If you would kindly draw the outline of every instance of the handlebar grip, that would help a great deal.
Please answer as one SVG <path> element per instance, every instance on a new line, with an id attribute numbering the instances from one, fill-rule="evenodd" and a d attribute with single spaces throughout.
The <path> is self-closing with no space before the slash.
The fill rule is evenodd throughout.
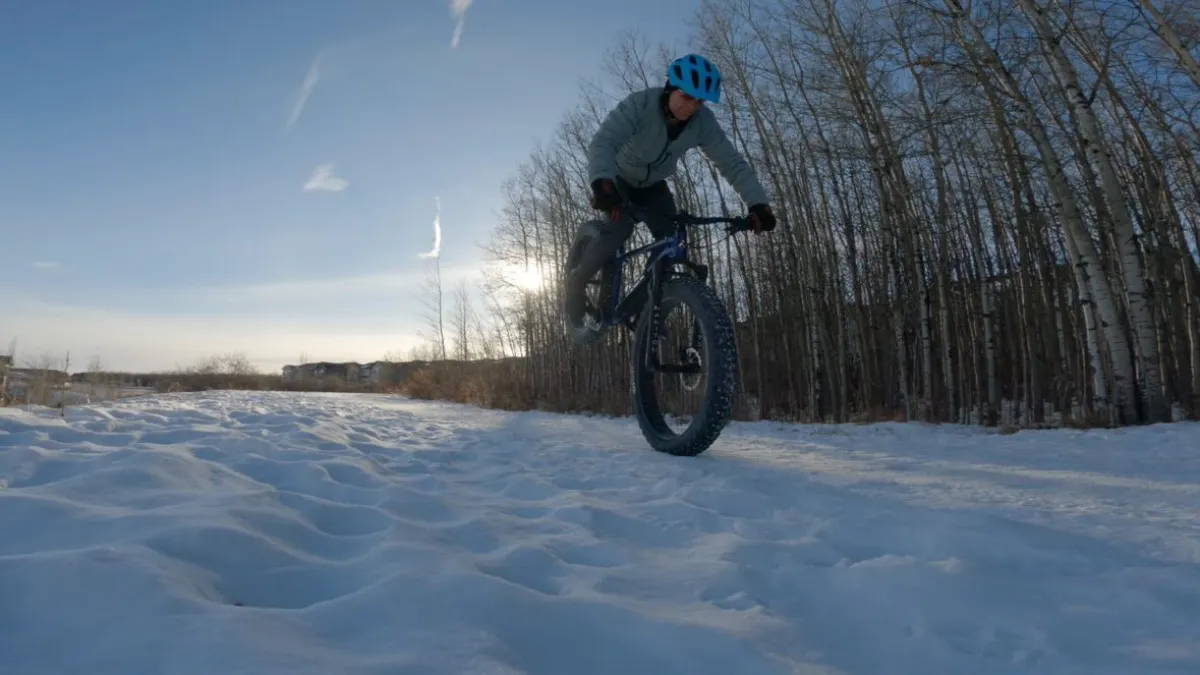
<path id="1" fill-rule="evenodd" d="M 752 221 L 748 218 L 744 218 L 730 224 L 726 229 L 727 232 L 732 235 L 744 231 L 748 231 L 752 229 Z"/>

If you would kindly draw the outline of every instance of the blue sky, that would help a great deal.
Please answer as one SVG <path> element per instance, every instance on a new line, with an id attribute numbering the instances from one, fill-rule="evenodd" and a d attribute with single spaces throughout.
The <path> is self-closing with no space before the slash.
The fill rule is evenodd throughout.
<path id="1" fill-rule="evenodd" d="M 431 238 L 436 197 L 441 203 L 443 273 L 450 282 L 475 274 L 502 202 L 501 184 L 580 99 L 579 81 L 602 77 L 602 58 L 624 30 L 680 47 L 698 0 L 612 0 L 602 3 L 543 0 L 475 0 L 466 10 L 457 46 L 450 0 L 401 0 L 171 3 L 131 0 L 118 3 L 46 0 L 6 10 L 0 29 L 0 235 L 8 271 L 0 280 L 0 352 L 16 337 L 18 360 L 71 352 L 74 371 L 98 355 L 108 367 L 133 370 L 172 369 L 218 353 L 242 351 L 266 371 L 307 355 L 314 359 L 370 361 L 413 346 L 421 321 L 415 293 Z M 322 167 L 330 167 L 337 190 L 304 188 Z"/>

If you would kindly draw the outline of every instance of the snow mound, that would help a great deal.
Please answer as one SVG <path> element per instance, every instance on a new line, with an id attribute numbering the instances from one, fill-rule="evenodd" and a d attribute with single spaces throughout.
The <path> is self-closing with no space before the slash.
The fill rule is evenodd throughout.
<path id="1" fill-rule="evenodd" d="M 212 392 L 131 399 L 58 412 L 0 409 L 0 673 L 196 673 L 681 674 L 1198 673 L 1200 664 L 1200 423 L 1106 431 L 1047 431 L 1000 435 L 978 429 L 916 425 L 810 426 L 734 423 L 708 454 L 687 460 L 649 451 L 631 420 L 495 411 L 369 395 Z"/>

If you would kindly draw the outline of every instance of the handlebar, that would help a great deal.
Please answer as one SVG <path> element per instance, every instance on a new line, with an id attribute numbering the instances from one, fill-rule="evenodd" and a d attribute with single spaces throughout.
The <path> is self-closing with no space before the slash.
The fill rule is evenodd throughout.
<path id="1" fill-rule="evenodd" d="M 681 212 L 674 219 L 676 223 L 687 226 L 717 224 L 727 224 L 726 231 L 731 234 L 742 231 L 746 231 L 753 228 L 753 222 L 751 216 L 743 216 L 733 217 L 729 216 L 711 217 L 696 216 L 685 212 Z"/>
<path id="2" fill-rule="evenodd" d="M 690 226 L 721 224 L 728 225 L 723 229 L 730 235 L 743 231 L 753 230 L 753 221 L 751 216 L 697 216 L 681 210 L 672 219 L 677 225 Z M 629 212 L 640 218 L 648 214 L 644 210 L 626 201 L 621 211 Z"/>

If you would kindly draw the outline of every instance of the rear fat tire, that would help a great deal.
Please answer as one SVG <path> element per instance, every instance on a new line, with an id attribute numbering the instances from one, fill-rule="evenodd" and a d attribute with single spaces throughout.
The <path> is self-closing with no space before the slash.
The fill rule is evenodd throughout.
<path id="1" fill-rule="evenodd" d="M 639 320 L 633 345 L 632 388 L 634 406 L 639 426 L 645 438 L 654 450 L 676 456 L 697 456 L 709 448 L 730 420 L 738 391 L 738 358 L 733 326 L 726 309 L 713 289 L 695 277 L 671 277 L 663 284 L 663 303 L 677 302 L 691 308 L 700 327 L 703 343 L 701 357 L 706 376 L 703 406 L 693 417 L 689 426 L 682 434 L 677 435 L 666 425 L 655 396 L 653 373 L 646 371 L 643 361 L 649 326 L 648 312 L 642 316 L 648 320 Z"/>

